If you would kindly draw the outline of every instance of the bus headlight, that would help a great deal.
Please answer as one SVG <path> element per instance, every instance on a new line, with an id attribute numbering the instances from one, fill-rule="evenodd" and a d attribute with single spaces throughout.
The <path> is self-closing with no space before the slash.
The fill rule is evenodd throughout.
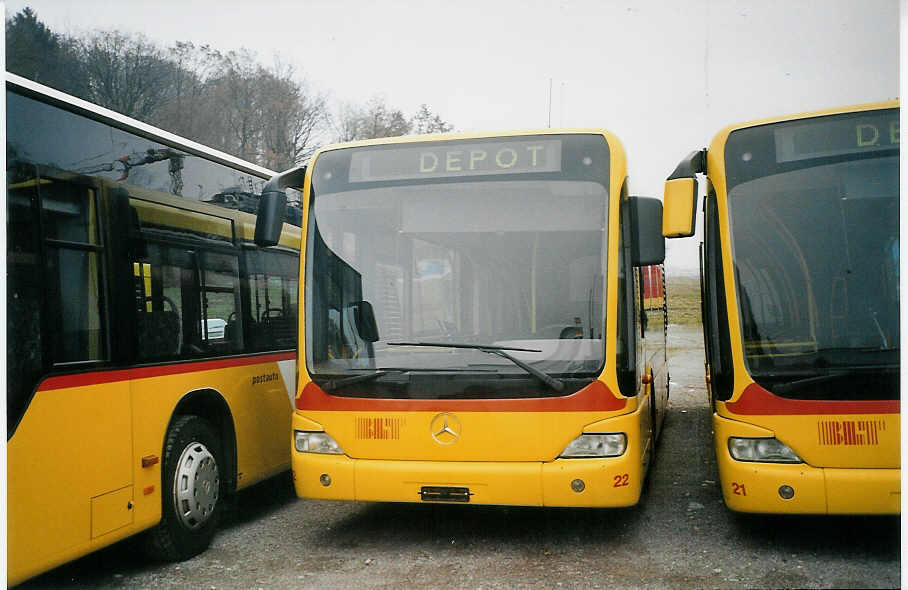
<path id="1" fill-rule="evenodd" d="M 315 432 L 311 431 L 295 431 L 295 447 L 298 452 L 302 452 L 326 454 L 343 454 L 342 450 L 336 441 L 329 435 L 322 431 Z"/>
<path id="2" fill-rule="evenodd" d="M 803 462 L 791 448 L 775 438 L 754 438 L 730 437 L 728 443 L 730 454 L 736 460 L 750 462 L 791 463 L 799 463 Z"/>
<path id="3" fill-rule="evenodd" d="M 566 458 L 603 457 L 614 457 L 622 455 L 627 449 L 627 438 L 625 433 L 599 433 L 593 434 L 587 433 L 581 435 L 569 443 L 559 457 Z"/>

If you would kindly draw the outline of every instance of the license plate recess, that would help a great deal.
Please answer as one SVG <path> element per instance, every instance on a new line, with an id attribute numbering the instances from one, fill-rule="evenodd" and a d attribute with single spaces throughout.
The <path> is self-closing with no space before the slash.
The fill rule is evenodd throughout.
<path id="1" fill-rule="evenodd" d="M 433 486 L 422 486 L 420 490 L 420 496 L 422 501 L 435 502 L 446 502 L 469 503 L 471 494 L 468 487 Z"/>

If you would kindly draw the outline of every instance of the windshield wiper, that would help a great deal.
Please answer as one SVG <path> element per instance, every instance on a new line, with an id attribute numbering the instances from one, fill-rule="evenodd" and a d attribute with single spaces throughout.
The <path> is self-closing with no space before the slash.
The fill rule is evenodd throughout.
<path id="1" fill-rule="evenodd" d="M 450 372 L 454 373 L 473 372 L 477 370 L 452 369 L 440 368 L 412 368 L 386 367 L 377 369 L 372 372 L 333 379 L 329 379 L 321 388 L 326 391 L 332 391 L 345 386 L 361 382 L 370 381 L 392 373 L 401 373 L 424 372 L 430 373 L 439 372 Z"/>
<path id="2" fill-rule="evenodd" d="M 444 343 L 422 342 L 388 342 L 387 346 L 413 346 L 470 349 L 499 356 L 510 361 L 528 373 L 537 378 L 557 392 L 561 392 L 564 388 L 564 382 L 510 355 L 505 351 L 536 352 L 542 352 L 541 350 L 524 348 L 477 344 Z"/>
<path id="3" fill-rule="evenodd" d="M 795 380 L 775 385 L 771 388 L 773 392 L 783 395 L 787 395 L 795 392 L 803 388 L 835 381 L 868 373 L 868 369 L 897 369 L 897 367 L 889 367 L 882 366 L 878 367 L 855 367 L 850 369 L 836 370 L 823 375 L 819 375 Z"/>
<path id="4" fill-rule="evenodd" d="M 345 377 L 338 379 L 329 379 L 321 388 L 326 391 L 333 391 L 339 388 L 356 383 L 373 380 L 393 372 L 405 372 L 405 369 L 380 369 L 373 372 Z"/>

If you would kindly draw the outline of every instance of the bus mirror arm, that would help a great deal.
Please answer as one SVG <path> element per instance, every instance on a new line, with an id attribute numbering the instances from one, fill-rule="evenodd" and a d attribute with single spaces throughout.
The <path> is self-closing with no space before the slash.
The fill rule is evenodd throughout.
<path id="1" fill-rule="evenodd" d="M 287 198 L 284 189 L 293 186 L 302 187 L 305 178 L 306 166 L 301 166 L 276 175 L 269 180 L 263 188 L 258 206 L 254 237 L 254 242 L 261 247 L 273 246 L 278 244 L 283 224 Z"/>
<path id="2" fill-rule="evenodd" d="M 695 178 L 696 174 L 706 174 L 707 150 L 705 149 L 693 151 L 679 163 L 667 180 L 672 180 L 684 178 Z"/>

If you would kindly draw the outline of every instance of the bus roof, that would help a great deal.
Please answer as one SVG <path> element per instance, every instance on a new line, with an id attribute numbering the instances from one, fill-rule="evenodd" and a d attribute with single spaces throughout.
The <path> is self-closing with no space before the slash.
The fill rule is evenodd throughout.
<path id="1" fill-rule="evenodd" d="M 717 146 L 724 143 L 730 133 L 736 130 L 780 122 L 793 121 L 831 115 L 895 108 L 899 107 L 899 100 L 886 101 L 846 106 L 777 116 L 749 121 L 728 125 L 715 134 L 710 144 L 711 150 Z"/>
<path id="2" fill-rule="evenodd" d="M 28 94 L 40 96 L 50 104 L 137 134 L 153 140 L 214 161 L 262 178 L 271 178 L 276 172 L 243 160 L 229 154 L 190 140 L 90 102 L 8 72 L 6 72 L 6 85 Z"/>
<path id="3" fill-rule="evenodd" d="M 611 131 L 600 128 L 545 128 L 543 129 L 513 130 L 480 132 L 462 132 L 438 134 L 411 135 L 360 140 L 333 144 L 325 146 L 319 150 L 313 158 L 313 162 L 320 152 L 332 150 L 380 145 L 426 142 L 463 140 L 538 135 L 592 134 L 606 136 L 611 147 L 622 145 L 620 141 Z"/>

